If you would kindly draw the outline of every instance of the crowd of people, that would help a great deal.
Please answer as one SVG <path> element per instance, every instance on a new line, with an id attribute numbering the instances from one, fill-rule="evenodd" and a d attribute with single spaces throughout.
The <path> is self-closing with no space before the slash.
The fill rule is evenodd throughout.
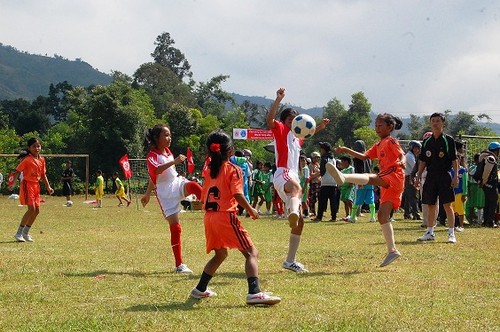
<path id="1" fill-rule="evenodd" d="M 197 285 L 192 289 L 190 296 L 197 299 L 217 296 L 215 292 L 207 286 L 228 254 L 228 249 L 238 249 L 245 258 L 245 271 L 248 283 L 247 304 L 275 304 L 281 301 L 279 297 L 260 290 L 257 258 L 259 254 L 248 233 L 237 217 L 244 215 L 256 220 L 262 214 L 287 219 L 290 229 L 287 254 L 282 263 L 283 268 L 300 273 L 309 271 L 296 258 L 306 220 L 322 222 L 329 205 L 331 222 L 357 222 L 361 213 L 369 213 L 369 222 L 379 222 L 388 252 L 379 266 L 384 268 L 402 255 L 396 246 L 392 214 L 402 206 L 405 219 L 419 220 L 426 231 L 417 241 L 434 241 L 437 221 L 446 222 L 448 230 L 448 242 L 457 243 L 455 232 L 463 232 L 466 222 L 497 228 L 496 213 L 498 206 L 498 158 L 500 150 L 500 142 L 491 142 L 485 150 L 475 155 L 473 165 L 467 166 L 462 144 L 444 133 L 445 117 L 441 112 L 430 115 L 430 126 L 433 131 L 424 134 L 422 141 L 410 141 L 406 153 L 391 134 L 402 127 L 402 120 L 388 113 L 379 114 L 375 121 L 375 131 L 380 139 L 368 149 L 362 140 L 356 141 L 352 148 L 343 146 L 333 148 L 329 142 L 320 142 L 317 150 L 306 156 L 301 147 L 304 141 L 296 137 L 289 128 L 298 112 L 292 108 L 284 108 L 276 119 L 278 109 L 285 95 L 285 88 L 276 91 L 276 99 L 267 115 L 266 122 L 274 137 L 275 154 L 274 163 L 258 160 L 253 164 L 251 150 L 235 151 L 230 136 L 220 129 L 209 134 L 206 142 L 207 158 L 202 172 L 203 184 L 185 178 L 177 173 L 175 166 L 185 162 L 186 156 L 181 154 L 175 157 L 169 148 L 173 138 L 167 125 L 159 124 L 148 130 L 145 139 L 149 184 L 141 200 L 143 206 L 148 205 L 152 191 L 157 197 L 162 214 L 169 224 L 171 246 L 175 261 L 175 273 L 194 273 L 183 261 L 180 216 L 181 202 L 189 196 L 202 202 L 207 252 L 215 255 L 207 262 Z M 12 190 L 19 175 L 23 174 L 20 189 L 20 203 L 28 207 L 14 237 L 17 242 L 33 242 L 29 231 L 39 213 L 41 179 L 50 195 L 53 191 L 46 176 L 45 159 L 40 155 L 41 143 L 38 138 L 31 138 L 22 154 L 8 190 Z M 71 181 L 74 173 L 68 161 L 61 177 L 67 207 L 71 205 Z M 132 203 L 125 194 L 123 184 L 115 172 L 116 194 L 120 207 Z M 102 172 L 97 170 L 96 193 L 97 208 L 102 206 L 103 186 Z M 316 128 L 317 133 L 329 125 L 329 119 L 323 118 Z M 339 218 L 341 203 L 345 209 Z"/>

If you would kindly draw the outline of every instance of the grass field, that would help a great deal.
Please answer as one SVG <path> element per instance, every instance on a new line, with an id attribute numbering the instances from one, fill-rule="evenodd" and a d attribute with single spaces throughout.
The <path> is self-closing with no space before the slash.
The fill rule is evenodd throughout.
<path id="1" fill-rule="evenodd" d="M 282 303 L 272 307 L 250 307 L 245 304 L 247 288 L 242 255 L 233 250 L 210 284 L 219 297 L 199 301 L 188 298 L 210 256 L 205 253 L 202 213 L 198 211 L 182 213 L 184 260 L 194 272 L 192 276 L 173 274 L 173 256 L 170 249 L 168 228 L 154 199 L 146 209 L 136 207 L 136 201 L 128 208 L 118 208 L 114 197 L 105 198 L 103 209 L 94 209 L 77 196 L 71 208 L 63 207 L 64 198 L 47 196 L 31 232 L 35 243 L 15 243 L 13 237 L 25 208 L 1 195 L 0 200 L 0 331 L 500 331 L 500 250 L 499 229 L 466 227 L 465 233 L 457 235 L 458 244 L 448 244 L 445 227 L 438 227 L 435 243 L 417 243 L 415 239 L 423 233 L 419 222 L 401 220 L 394 223 L 397 245 L 403 256 L 388 267 L 378 268 L 386 250 L 378 224 L 370 224 L 364 216 L 355 225 L 338 222 L 307 223 L 297 257 L 311 273 L 297 274 L 283 269 L 281 265 L 287 251 L 289 231 L 286 221 L 264 217 L 257 221 L 241 218 L 260 252 L 260 276 L 262 288 L 282 297 Z"/>

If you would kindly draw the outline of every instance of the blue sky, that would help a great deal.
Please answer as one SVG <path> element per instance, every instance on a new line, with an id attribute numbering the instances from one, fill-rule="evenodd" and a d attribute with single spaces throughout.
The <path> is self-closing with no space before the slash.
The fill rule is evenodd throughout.
<path id="1" fill-rule="evenodd" d="M 274 98 L 276 89 L 281 86 L 287 87 L 286 102 L 307 108 L 324 105 L 333 98 L 337 98 L 347 106 L 353 93 L 363 91 L 376 112 L 390 112 L 407 118 L 411 114 L 424 115 L 449 109 L 453 112 L 466 111 L 473 114 L 488 113 L 496 123 L 500 120 L 500 2 L 478 0 L 432 1 L 402 0 L 387 1 L 351 0 L 272 1 L 258 0 L 169 1 L 159 0 L 125 1 L 111 0 L 66 1 L 61 0 L 0 0 L 0 42 L 31 53 L 53 56 L 57 54 L 72 60 L 80 58 L 106 74 L 116 70 L 131 75 L 142 63 L 150 62 L 156 36 L 168 31 L 190 63 L 196 81 L 205 81 L 220 74 L 229 75 L 229 79 L 223 86 L 224 90 L 241 94 Z"/>

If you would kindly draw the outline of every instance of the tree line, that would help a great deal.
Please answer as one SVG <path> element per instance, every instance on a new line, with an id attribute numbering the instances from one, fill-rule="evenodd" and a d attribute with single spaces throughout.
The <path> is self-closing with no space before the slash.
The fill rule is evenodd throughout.
<path id="1" fill-rule="evenodd" d="M 165 123 L 170 127 L 173 139 L 171 149 L 174 154 L 185 153 L 188 146 L 193 152 L 197 173 L 201 170 L 205 156 L 204 142 L 211 131 L 220 128 L 231 134 L 233 128 L 266 128 L 265 115 L 269 106 L 252 104 L 248 100 L 238 105 L 222 85 L 229 79 L 229 75 L 218 75 L 205 82 L 195 82 L 192 78 L 191 66 L 183 53 L 175 47 L 175 42 L 167 31 L 156 38 L 151 56 L 153 61 L 141 65 L 131 77 L 118 71 L 112 72 L 112 83 L 107 86 L 98 85 L 85 87 L 73 86 L 66 81 L 49 85 L 48 96 L 39 96 L 33 100 L 17 99 L 0 101 L 0 153 L 17 153 L 23 148 L 30 137 L 36 136 L 42 139 L 43 153 L 62 154 L 89 154 L 91 173 L 100 168 L 107 177 L 119 169 L 118 159 L 126 153 L 132 158 L 144 158 L 146 152 L 143 145 L 144 130 L 158 123 Z M 378 139 L 375 132 L 371 127 L 371 105 L 363 92 L 357 92 L 352 95 L 351 103 L 346 107 L 336 98 L 332 98 L 323 109 L 323 116 L 331 120 L 329 128 L 307 140 L 303 148 L 307 154 L 317 149 L 318 143 L 322 141 L 350 146 L 358 139 L 364 140 L 368 147 Z M 480 125 L 479 121 L 488 115 L 474 116 L 465 112 L 460 112 L 448 123 L 447 132 L 453 135 L 460 134 L 493 136 L 494 132 Z M 249 148 L 253 153 L 253 159 L 272 161 L 274 157 L 263 148 L 269 141 L 234 141 L 236 149 Z M 397 134 L 402 139 L 419 139 L 428 128 L 428 118 L 411 115 L 408 134 Z M 65 160 L 58 160 L 48 171 L 49 180 L 57 186 Z M 17 160 L 10 158 L 0 158 L 0 173 L 7 174 L 16 166 Z M 84 174 L 83 165 L 77 165 L 76 173 Z"/>

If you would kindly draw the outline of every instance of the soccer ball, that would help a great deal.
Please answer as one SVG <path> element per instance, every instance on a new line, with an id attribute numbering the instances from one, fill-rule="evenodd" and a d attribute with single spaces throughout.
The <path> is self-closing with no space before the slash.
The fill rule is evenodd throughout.
<path id="1" fill-rule="evenodd" d="M 71 207 L 73 204 L 74 203 L 70 200 L 66 202 L 66 206 L 69 207 Z"/>
<path id="2" fill-rule="evenodd" d="M 316 123 L 314 119 L 310 116 L 306 114 L 299 114 L 294 118 L 292 122 L 291 129 L 294 135 L 299 138 L 302 139 L 308 138 L 314 135 L 316 128 Z"/>

